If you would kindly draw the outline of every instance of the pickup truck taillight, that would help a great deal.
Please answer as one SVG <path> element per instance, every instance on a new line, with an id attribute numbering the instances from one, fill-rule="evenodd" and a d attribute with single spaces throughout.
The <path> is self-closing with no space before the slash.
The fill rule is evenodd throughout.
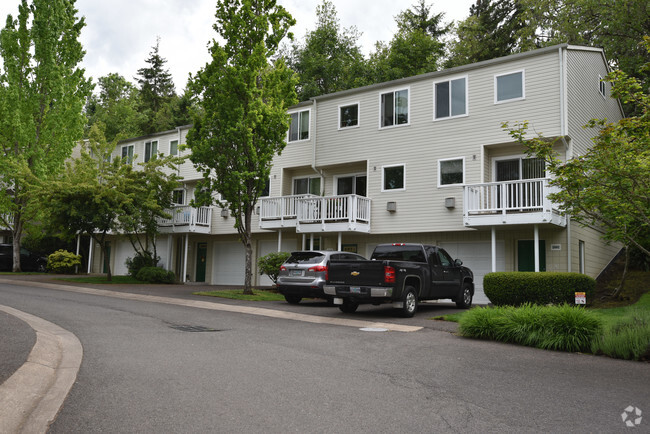
<path id="1" fill-rule="evenodd" d="M 384 279 L 385 283 L 395 283 L 396 279 L 396 276 L 394 267 L 388 266 L 384 266 Z"/>
<path id="2" fill-rule="evenodd" d="M 328 280 L 328 268 L 327 266 L 319 265 L 320 266 L 315 266 L 308 269 L 308 271 L 321 272 L 325 272 L 325 279 Z"/>

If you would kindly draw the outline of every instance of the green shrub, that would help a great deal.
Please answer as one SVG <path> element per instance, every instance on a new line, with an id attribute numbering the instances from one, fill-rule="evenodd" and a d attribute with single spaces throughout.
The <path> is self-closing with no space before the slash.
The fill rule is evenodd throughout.
<path id="1" fill-rule="evenodd" d="M 165 270 L 161 268 L 157 267 L 142 267 L 137 274 L 136 279 L 142 281 L 150 283 L 165 283 L 170 284 L 175 282 L 175 276 L 174 272 Z"/>
<path id="2" fill-rule="evenodd" d="M 75 266 L 81 265 L 81 256 L 61 249 L 48 256 L 47 268 L 53 272 L 59 274 L 71 274 L 75 272 Z"/>
<path id="3" fill-rule="evenodd" d="M 636 308 L 630 316 L 616 323 L 612 326 L 606 329 L 600 339 L 596 340 L 592 346 L 592 352 L 598 354 L 602 353 L 611 357 L 632 360 L 650 360 L 650 313 L 648 310 Z"/>
<path id="4" fill-rule="evenodd" d="M 494 305 L 499 306 L 508 305 L 517 306 L 527 303 L 546 305 L 547 304 L 575 304 L 575 292 L 586 292 L 587 303 L 592 303 L 596 282 L 592 277 L 577 273 L 541 272 L 496 272 L 485 275 L 483 283 L 484 293 Z"/>
<path id="5" fill-rule="evenodd" d="M 277 282 L 277 278 L 280 270 L 281 265 L 290 257 L 290 253 L 284 252 L 273 252 L 259 258 L 258 261 L 258 265 L 260 274 L 265 274 L 271 279 L 274 284 Z"/>
<path id="6" fill-rule="evenodd" d="M 127 258 L 125 262 L 128 272 L 130 276 L 137 279 L 137 276 L 140 270 L 145 267 L 156 267 L 160 259 L 159 257 L 154 258 L 152 252 L 144 251 L 140 252 L 138 251 L 133 258 Z"/>
<path id="7" fill-rule="evenodd" d="M 465 313 L 459 322 L 459 331 L 462 336 L 495 340 L 546 349 L 569 351 L 586 351 L 591 349 L 592 344 L 599 336 L 602 326 L 600 320 L 592 313 L 583 308 L 569 305 L 553 306 L 542 306 L 530 304 L 525 304 L 520 307 L 507 306 L 495 307 L 475 308 Z"/>

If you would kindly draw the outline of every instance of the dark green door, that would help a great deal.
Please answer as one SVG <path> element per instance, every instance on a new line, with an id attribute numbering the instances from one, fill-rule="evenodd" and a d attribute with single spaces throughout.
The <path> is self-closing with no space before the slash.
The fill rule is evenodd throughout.
<path id="1" fill-rule="evenodd" d="M 108 273 L 108 264 L 110 263 L 111 251 L 111 246 L 110 241 L 105 242 L 106 248 L 106 253 L 104 257 L 103 264 L 103 273 Z"/>
<path id="2" fill-rule="evenodd" d="M 534 240 L 518 240 L 518 271 L 535 271 L 534 242 Z M 540 271 L 546 271 L 545 250 L 545 240 L 539 240 L 539 253 Z"/>
<path id="3" fill-rule="evenodd" d="M 206 267 L 207 257 L 207 243 L 197 243 L 197 254 L 196 275 L 196 279 L 195 277 L 196 282 L 205 282 Z"/>

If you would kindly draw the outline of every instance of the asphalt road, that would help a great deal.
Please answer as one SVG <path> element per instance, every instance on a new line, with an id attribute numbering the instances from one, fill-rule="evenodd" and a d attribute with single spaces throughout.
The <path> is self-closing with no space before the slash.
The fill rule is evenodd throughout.
<path id="1" fill-rule="evenodd" d="M 630 432 L 621 420 L 621 413 L 629 405 L 638 407 L 648 414 L 634 432 L 650 432 L 650 365 L 579 354 L 561 353 L 460 338 L 448 332 L 427 328 L 414 332 L 364 332 L 358 328 L 138 301 L 46 289 L 1 284 L 0 303 L 46 319 L 75 334 L 84 346 L 83 360 L 76 381 L 50 433 L 135 432 L 443 432 Z M 391 321 L 382 310 L 369 310 L 360 312 L 361 319 Z M 0 322 L 3 336 L 18 328 L 27 340 L 30 332 L 9 320 Z M 330 315 L 339 315 L 338 309 L 318 307 Z M 418 324 L 428 320 L 420 315 L 409 321 Z"/>

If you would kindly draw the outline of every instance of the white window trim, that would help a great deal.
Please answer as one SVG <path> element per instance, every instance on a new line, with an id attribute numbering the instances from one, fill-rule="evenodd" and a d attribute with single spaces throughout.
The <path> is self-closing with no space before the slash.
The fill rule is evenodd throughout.
<path id="1" fill-rule="evenodd" d="M 526 84 L 525 69 L 519 69 L 521 70 L 516 70 L 494 75 L 494 104 L 501 104 L 518 101 L 525 100 L 526 98 Z M 522 73 L 522 96 L 517 98 L 513 98 L 500 101 L 497 100 L 498 95 L 497 94 L 497 78 L 500 77 L 517 73 Z"/>
<path id="2" fill-rule="evenodd" d="M 169 140 L 168 147 L 168 155 L 172 155 L 171 150 L 171 146 L 172 142 L 177 142 L 177 153 L 174 155 L 178 156 L 180 153 L 180 143 L 178 139 L 171 139 L 173 140 Z"/>
<path id="3" fill-rule="evenodd" d="M 410 126 L 411 122 L 411 92 L 410 85 L 406 87 L 402 87 L 384 90 L 379 92 L 378 97 L 378 105 L 379 109 L 378 120 L 378 129 L 383 130 L 402 127 Z M 407 108 L 408 118 L 408 122 L 404 124 L 395 124 L 388 126 L 382 126 L 381 101 L 382 95 L 389 93 L 393 93 L 404 90 L 408 91 L 408 104 Z"/>
<path id="4" fill-rule="evenodd" d="M 466 166 L 465 161 L 466 161 L 465 157 L 454 157 L 450 158 L 438 159 L 438 188 L 446 188 L 462 186 L 466 185 Z M 441 180 L 441 162 L 448 161 L 454 161 L 457 160 L 462 160 L 462 183 L 446 184 L 442 185 Z"/>
<path id="5" fill-rule="evenodd" d="M 338 195 L 338 179 L 340 178 L 355 177 L 366 176 L 366 181 L 367 179 L 367 174 L 365 173 L 353 173 L 351 174 L 347 174 L 335 175 L 333 178 L 333 184 L 334 196 Z"/>
<path id="6" fill-rule="evenodd" d="M 497 170 L 497 162 L 499 161 L 519 159 L 519 163 L 520 177 L 523 169 L 523 159 L 536 158 L 535 156 L 530 156 L 526 154 L 518 154 L 516 155 L 493 157 L 492 160 L 491 176 L 492 182 L 496 182 Z M 546 178 L 538 178 L 541 179 L 547 179 L 552 178 L 548 172 Z M 545 172 L 547 167 L 545 162 Z"/>
<path id="7" fill-rule="evenodd" d="M 606 100 L 607 99 L 606 92 L 606 82 L 602 81 L 604 80 L 604 77 L 600 75 L 598 77 L 598 84 L 599 92 L 603 98 L 604 99 Z"/>
<path id="8" fill-rule="evenodd" d="M 450 119 L 460 118 L 469 116 L 469 80 L 468 75 L 463 75 L 461 76 L 454 76 L 441 80 L 434 81 L 432 85 L 433 87 L 433 121 L 442 121 Z M 460 115 L 451 115 L 451 84 L 450 87 L 450 99 L 449 103 L 450 115 L 446 117 L 438 118 L 436 111 L 436 84 L 441 83 L 454 81 L 454 80 L 465 78 L 465 113 Z"/>
<path id="9" fill-rule="evenodd" d="M 322 176 L 316 176 L 304 175 L 302 176 L 295 176 L 291 178 L 291 187 L 292 195 L 297 195 L 294 190 L 295 186 L 295 180 L 298 179 L 305 179 L 303 178 L 316 179 L 316 178 L 320 179 L 320 190 L 319 194 L 323 191 L 324 181 Z M 306 194 L 310 194 L 312 193 L 308 193 Z"/>
<path id="10" fill-rule="evenodd" d="M 381 166 L 381 192 L 391 192 L 406 191 L 406 186 L 407 172 L 405 163 L 401 163 L 399 164 L 394 164 Z M 403 187 L 396 189 L 384 189 L 385 183 L 385 169 L 393 167 L 404 167 L 403 176 Z"/>
<path id="11" fill-rule="evenodd" d="M 305 139 L 299 139 L 291 141 L 290 138 L 290 125 L 287 131 L 287 135 L 286 137 L 287 143 L 291 143 L 306 142 L 310 140 L 311 138 L 312 121 L 311 108 L 307 108 L 305 109 L 301 109 L 289 111 L 288 115 L 305 112 L 309 112 L 309 122 L 307 138 Z M 300 115 L 298 121 L 300 124 Z"/>
<path id="12" fill-rule="evenodd" d="M 181 204 L 174 202 L 173 203 L 173 205 L 178 206 L 185 206 L 187 201 L 187 195 L 188 193 L 185 188 L 176 188 L 178 189 L 174 189 L 172 193 L 172 200 L 173 200 L 175 191 L 176 192 L 179 191 L 183 193 L 183 203 Z"/>
<path id="13" fill-rule="evenodd" d="M 127 149 L 127 154 L 126 159 L 127 157 L 127 162 L 130 164 L 134 163 L 136 159 L 135 148 L 134 144 L 125 144 L 127 145 L 122 145 L 120 149 L 120 158 L 121 156 L 121 159 L 124 153 L 122 149 L 131 147 L 132 148 L 131 157 L 131 161 L 128 161 L 129 157 Z"/>
<path id="14" fill-rule="evenodd" d="M 159 152 L 159 141 L 157 140 L 149 140 L 151 141 L 146 141 L 144 144 L 144 153 L 143 161 L 145 162 L 150 161 L 158 157 Z M 146 160 L 146 149 L 148 143 L 150 146 L 150 151 L 149 160 L 145 161 L 144 160 Z M 153 153 L 154 143 L 155 145 L 155 155 L 156 157 L 154 157 L 154 151 Z"/>
<path id="15" fill-rule="evenodd" d="M 338 130 L 348 130 L 358 128 L 360 127 L 360 116 L 361 114 L 360 103 L 361 102 L 358 101 L 349 103 L 345 104 L 342 104 L 338 105 L 338 122 L 337 124 Z M 353 105 L 357 105 L 358 116 L 357 119 L 357 125 L 353 126 L 345 127 L 341 127 L 341 109 L 342 107 L 346 107 L 353 106 Z"/>

